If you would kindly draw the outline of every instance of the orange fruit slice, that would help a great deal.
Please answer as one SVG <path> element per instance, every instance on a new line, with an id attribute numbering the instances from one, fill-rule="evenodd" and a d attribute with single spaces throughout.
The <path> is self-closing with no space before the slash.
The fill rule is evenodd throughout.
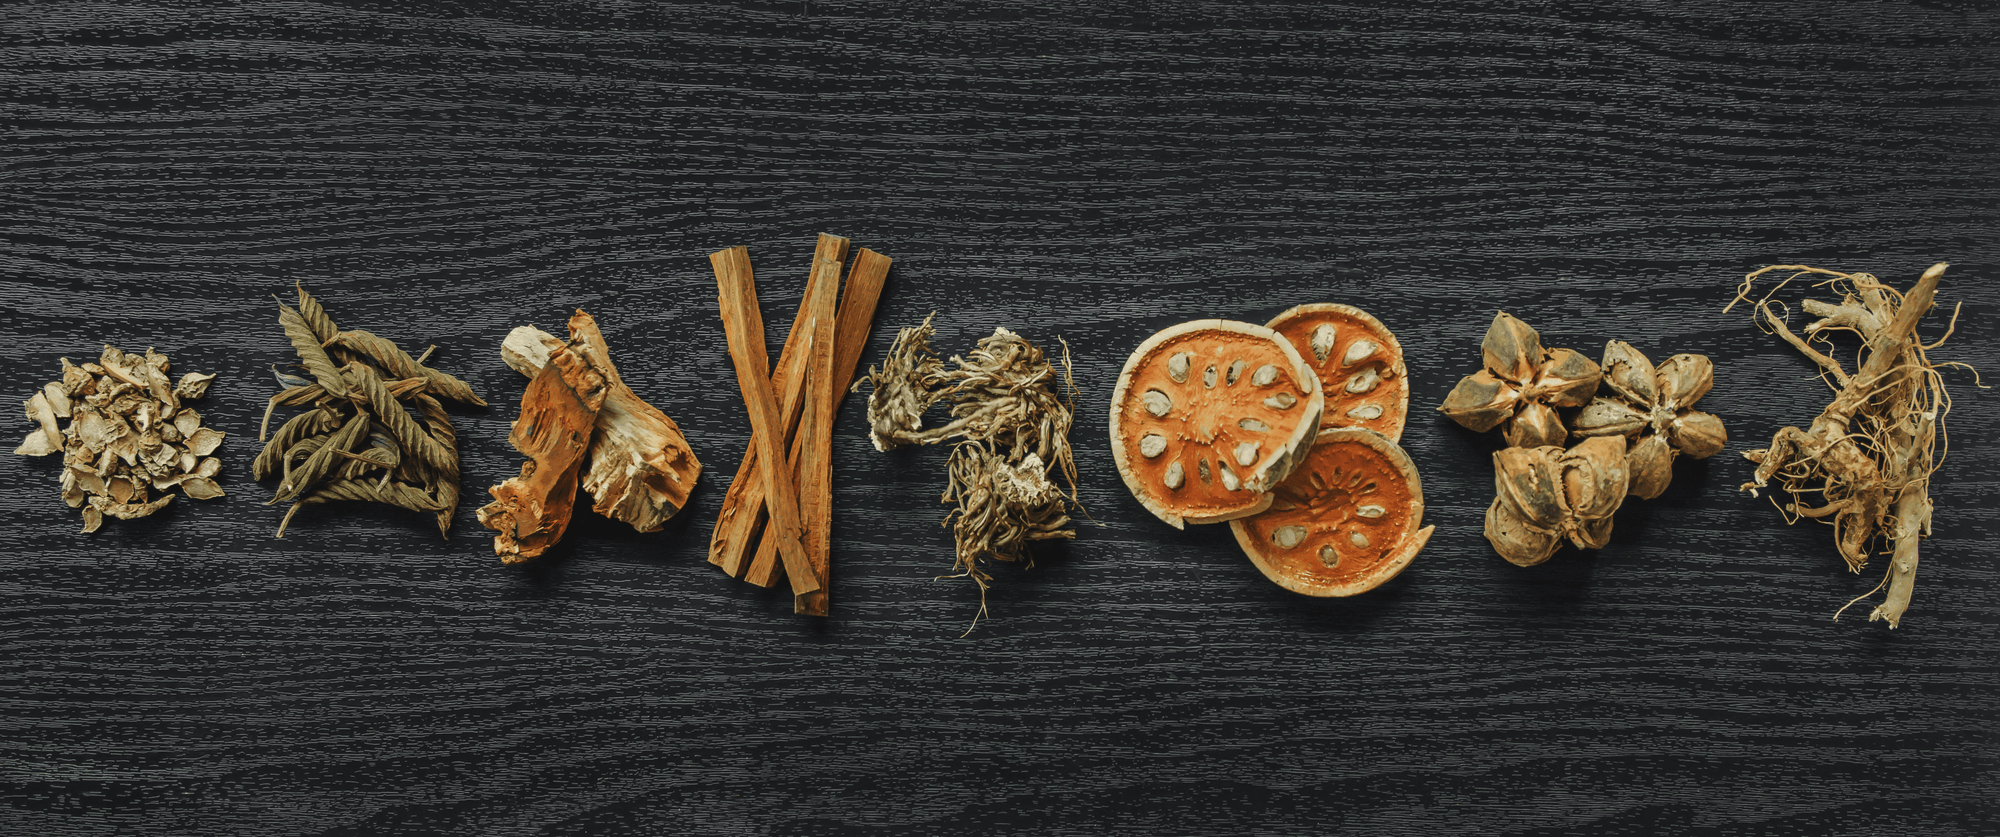
<path id="1" fill-rule="evenodd" d="M 1375 318 L 1360 309 L 1336 303 L 1308 303 L 1288 309 L 1266 325 L 1288 339 L 1318 376 L 1326 399 L 1321 427 L 1359 427 L 1379 432 L 1392 441 L 1399 440 L 1408 415 L 1409 389 L 1401 348 L 1395 336 Z"/>
<path id="2" fill-rule="evenodd" d="M 1293 592 L 1320 597 L 1351 596 L 1377 587 L 1403 571 L 1427 542 L 1436 527 L 1419 527 L 1424 507 L 1420 480 L 1411 460 L 1401 448 L 1379 433 L 1359 427 L 1321 430 L 1303 464 L 1273 492 L 1276 500 L 1267 511 L 1230 523 L 1239 545 L 1268 579 Z"/>
<path id="3" fill-rule="evenodd" d="M 1117 468 L 1135 497 L 1149 510 L 1173 526 L 1224 521 L 1260 512 L 1272 502 L 1268 492 L 1291 472 L 1312 442 L 1323 404 L 1319 383 L 1296 350 L 1268 327 L 1225 320 L 1198 320 L 1170 327 L 1150 337 L 1131 354 L 1119 378 L 1111 400 L 1110 435 Z"/>

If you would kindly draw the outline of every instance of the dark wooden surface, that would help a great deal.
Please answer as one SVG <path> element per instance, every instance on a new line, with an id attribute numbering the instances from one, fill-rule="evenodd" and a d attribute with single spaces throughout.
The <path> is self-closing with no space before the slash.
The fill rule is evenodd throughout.
<path id="1" fill-rule="evenodd" d="M 1951 456 L 1933 486 L 1939 516 L 1903 628 L 1828 617 L 1877 580 L 1845 573 L 1823 525 L 1785 526 L 1769 503 L 1739 494 L 1744 450 L 1815 414 L 1827 396 L 1802 359 L 1722 306 L 1745 271 L 1785 261 L 1872 272 L 1903 285 L 1934 260 L 1952 261 L 1941 297 L 1966 302 L 1958 333 L 1934 355 L 2000 374 L 2000 182 L 1995 9 L 1979 2 L 1060 4 L 339 2 L 34 3 L 0 12 L 0 378 L 15 398 L 106 341 L 223 374 L 201 409 L 226 432 L 227 497 L 84 535 L 56 495 L 53 460 L 0 460 L 0 832 L 11 834 L 1551 834 L 1991 834 L 2000 829 L 2000 529 L 1996 398 L 1952 371 Z M 943 349 L 962 352 L 996 325 L 1073 346 L 1082 398 L 1074 437 L 1092 524 L 1029 571 L 1002 570 L 988 621 L 960 640 L 978 602 L 937 525 L 944 451 L 873 452 L 856 396 L 837 425 L 834 619 L 794 618 L 788 596 L 732 582 L 701 559 L 716 508 L 747 439 L 704 254 L 735 243 L 752 247 L 773 341 L 784 335 L 818 230 L 897 257 L 865 363 L 933 309 Z M 1360 304 L 1400 333 L 1412 368 L 1414 417 L 1404 441 L 1424 476 L 1436 538 L 1401 579 L 1356 600 L 1310 601 L 1263 581 L 1221 526 L 1175 532 L 1144 513 L 1116 477 L 1104 438 L 1107 396 L 1127 352 L 1153 330 L 1196 316 L 1259 320 L 1312 299 Z M 1591 356 L 1615 336 L 1654 356 L 1707 352 L 1720 381 L 1706 402 L 1734 437 L 1723 456 L 1682 464 L 1667 495 L 1622 509 L 1611 547 L 1518 570 L 1480 537 L 1493 445 L 1428 411 L 1477 361 L 1478 337 L 1498 307 Z M 302 279 L 343 323 L 424 346 L 496 404 L 459 413 L 468 498 L 450 542 L 414 513 L 339 508 L 302 513 L 285 540 L 247 469 L 271 364 L 290 358 L 270 300 Z M 663 533 L 640 536 L 586 512 L 556 555 L 524 570 L 499 567 L 471 511 L 519 462 L 504 440 L 523 384 L 496 354 L 512 325 L 555 327 L 574 306 L 596 314 L 633 388 L 680 420 L 707 469 L 693 505 Z"/>

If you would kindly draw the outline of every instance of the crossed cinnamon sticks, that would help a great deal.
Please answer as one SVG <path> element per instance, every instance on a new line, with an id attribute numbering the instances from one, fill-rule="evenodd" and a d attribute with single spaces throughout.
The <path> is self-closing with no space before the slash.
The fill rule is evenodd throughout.
<path id="1" fill-rule="evenodd" d="M 737 246 L 710 254 L 729 350 L 752 423 L 752 440 L 726 496 L 711 540 L 709 562 L 758 586 L 771 587 L 781 572 L 790 582 L 797 614 L 828 615 L 831 505 L 831 431 L 837 407 L 852 381 L 892 259 L 864 247 L 847 273 L 844 291 L 839 287 L 849 248 L 848 239 L 821 233 L 818 239 L 804 297 L 774 371 L 769 364 L 748 249 Z"/>

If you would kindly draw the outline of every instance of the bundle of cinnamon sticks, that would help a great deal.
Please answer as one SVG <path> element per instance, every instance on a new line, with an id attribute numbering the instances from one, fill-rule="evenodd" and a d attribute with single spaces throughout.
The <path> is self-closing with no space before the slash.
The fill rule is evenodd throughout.
<path id="1" fill-rule="evenodd" d="M 730 575 L 766 588 L 786 577 L 793 593 L 795 613 L 825 617 L 829 611 L 832 428 L 835 413 L 853 378 L 892 259 L 864 247 L 848 268 L 849 239 L 820 233 L 800 308 L 774 371 L 769 362 L 748 249 L 739 246 L 711 253 L 729 350 L 751 420 L 752 439 L 724 501 L 710 544 L 709 561 Z"/>

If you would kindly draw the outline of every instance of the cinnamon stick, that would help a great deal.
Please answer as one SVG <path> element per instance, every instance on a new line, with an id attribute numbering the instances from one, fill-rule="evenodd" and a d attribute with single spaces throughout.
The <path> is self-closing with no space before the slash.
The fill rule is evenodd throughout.
<path id="1" fill-rule="evenodd" d="M 758 450 L 760 442 L 753 436 L 737 473 L 728 490 L 711 539 L 709 562 L 718 566 L 734 578 L 742 576 L 756 550 L 768 517 Z M 830 297 L 838 291 L 838 270 L 829 276 L 819 270 L 810 271 L 807 288 L 772 377 L 772 386 L 780 394 L 780 411 L 785 429 L 785 440 L 781 449 L 789 449 L 796 434 L 804 395 L 805 366 L 812 342 L 811 324 L 823 311 L 813 307 L 814 300 L 827 296 L 823 313 L 835 311 Z M 821 234 L 814 258 L 829 257 L 838 262 L 844 262 L 848 239 Z M 759 586 L 770 586 L 772 573 L 767 569 Z"/>
<path id="2" fill-rule="evenodd" d="M 892 259 L 864 248 L 848 278 L 835 321 L 833 363 L 830 376 L 831 392 L 827 402 L 828 418 L 823 429 L 815 436 L 808 436 L 802 432 L 793 439 L 788 462 L 795 471 L 799 470 L 804 446 L 810 440 L 825 446 L 829 472 L 832 419 L 853 378 Z M 756 544 L 756 558 L 744 579 L 760 586 L 769 586 L 775 579 L 776 556 L 766 544 Z M 826 487 L 827 523 L 830 536 L 830 516 L 831 490 L 830 476 Z"/>
<path id="3" fill-rule="evenodd" d="M 766 462 L 784 462 L 784 424 L 771 385 L 771 375 L 748 249 L 740 246 L 711 253 L 710 259 L 718 284 L 718 299 L 733 364 L 745 400 L 759 457 Z M 795 596 L 819 589 L 803 546 L 796 483 L 786 468 L 759 468 L 770 519 L 764 536 L 775 540 Z"/>

